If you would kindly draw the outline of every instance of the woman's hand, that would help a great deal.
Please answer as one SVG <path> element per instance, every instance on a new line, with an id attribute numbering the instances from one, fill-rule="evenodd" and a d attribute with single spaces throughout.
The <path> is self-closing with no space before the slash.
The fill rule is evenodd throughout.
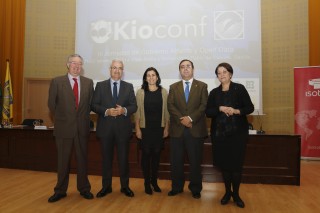
<path id="1" fill-rule="evenodd" d="M 140 128 L 136 128 L 136 136 L 138 139 L 142 139 L 142 133 Z"/>
<path id="2" fill-rule="evenodd" d="M 220 105 L 219 110 L 224 113 L 228 116 L 231 116 L 236 114 L 240 114 L 240 110 L 236 109 L 235 109 L 232 107 L 221 106 Z"/>
<path id="3" fill-rule="evenodd" d="M 164 128 L 163 134 L 163 138 L 164 138 L 168 137 L 169 133 L 168 128 Z"/>

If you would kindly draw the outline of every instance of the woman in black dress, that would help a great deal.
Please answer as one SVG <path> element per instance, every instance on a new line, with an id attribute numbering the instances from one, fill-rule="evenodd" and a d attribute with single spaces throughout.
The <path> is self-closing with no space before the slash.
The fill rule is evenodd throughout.
<path id="1" fill-rule="evenodd" d="M 247 91 L 243 85 L 231 81 L 233 73 L 233 69 L 231 65 L 227 63 L 221 63 L 216 68 L 215 73 L 221 84 L 210 92 L 208 99 L 206 113 L 207 117 L 211 118 L 211 136 L 213 152 L 213 164 L 221 169 L 226 191 L 225 194 L 221 200 L 221 204 L 224 205 L 228 203 L 231 197 L 238 207 L 243 208 L 245 205 L 239 195 L 239 191 L 242 175 L 242 171 L 247 141 L 248 139 L 248 122 L 246 116 L 254 111 L 254 106 Z"/>
<path id="2" fill-rule="evenodd" d="M 161 190 L 157 183 L 160 158 L 160 153 L 163 148 L 163 138 L 168 137 L 168 132 L 169 114 L 167 108 L 167 91 L 160 86 L 161 80 L 158 72 L 155 68 L 151 67 L 145 71 L 143 78 L 142 88 L 137 91 L 136 97 L 138 109 L 135 115 L 135 125 L 136 135 L 138 139 L 141 139 L 141 151 L 142 149 L 141 163 L 144 177 L 145 193 L 152 195 L 152 187 L 155 192 L 161 192 Z"/>

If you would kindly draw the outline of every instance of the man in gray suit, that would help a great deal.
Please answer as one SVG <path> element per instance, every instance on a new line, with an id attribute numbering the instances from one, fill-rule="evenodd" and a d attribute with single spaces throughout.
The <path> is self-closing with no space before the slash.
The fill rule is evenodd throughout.
<path id="1" fill-rule="evenodd" d="M 136 112 L 137 108 L 136 100 L 132 84 L 121 80 L 124 68 L 123 62 L 119 60 L 113 60 L 110 67 L 110 79 L 97 83 L 94 94 L 92 106 L 92 110 L 99 115 L 98 116 L 96 135 L 100 138 L 102 151 L 102 189 L 97 193 L 97 197 L 102 197 L 112 192 L 112 168 L 114 148 L 116 146 L 119 167 L 121 188 L 121 192 L 129 197 L 133 197 L 134 195 L 133 191 L 129 188 L 129 167 L 128 163 L 129 147 L 129 142 L 132 135 L 132 123 L 130 118 L 132 114 Z"/>
<path id="2" fill-rule="evenodd" d="M 186 150 L 188 156 L 190 173 L 189 177 L 190 181 L 188 188 L 192 193 L 193 198 L 198 199 L 201 197 L 202 183 L 201 167 L 203 147 L 204 138 L 207 136 L 207 132 L 205 112 L 208 96 L 207 85 L 204 83 L 193 78 L 194 65 L 191 61 L 185 59 L 180 62 L 179 69 L 182 80 L 171 85 L 170 88 L 168 98 L 168 110 L 170 114 L 170 128 L 169 132 L 170 138 L 170 154 L 171 168 L 172 190 L 167 194 L 171 197 L 183 192 L 185 180 L 184 177 L 184 154 Z"/>
<path id="3" fill-rule="evenodd" d="M 54 189 L 54 194 L 49 198 L 48 202 L 55 202 L 66 196 L 69 180 L 70 160 L 72 152 L 74 146 L 77 160 L 77 188 L 81 195 L 86 199 L 92 199 L 91 187 L 87 175 L 87 146 L 90 129 L 90 119 L 91 103 L 93 95 L 93 81 L 80 75 L 82 68 L 83 60 L 81 56 L 77 54 L 73 54 L 68 57 L 67 63 L 68 73 L 65 75 L 54 78 L 51 82 L 49 90 L 48 106 L 54 118 L 54 126 L 53 135 L 54 133 L 57 148 L 58 158 L 58 170 L 57 168 L 58 178 L 57 183 Z"/>

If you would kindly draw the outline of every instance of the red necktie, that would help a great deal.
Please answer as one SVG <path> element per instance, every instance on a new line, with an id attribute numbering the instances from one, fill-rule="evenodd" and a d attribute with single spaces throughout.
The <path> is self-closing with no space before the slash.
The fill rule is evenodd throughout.
<path id="1" fill-rule="evenodd" d="M 74 82 L 73 91 L 75 98 L 76 109 L 78 109 L 79 100 L 78 85 L 77 78 L 73 78 Z"/>

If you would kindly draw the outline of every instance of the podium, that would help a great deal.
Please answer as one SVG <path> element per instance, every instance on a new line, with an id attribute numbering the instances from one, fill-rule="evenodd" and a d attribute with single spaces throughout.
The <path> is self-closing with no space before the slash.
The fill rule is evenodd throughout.
<path id="1" fill-rule="evenodd" d="M 256 135 L 249 135 L 243 171 L 243 183 L 250 183 L 276 184 L 295 185 L 300 185 L 300 151 L 301 135 L 272 135 L 268 134 L 260 135 Z M 38 131 L 31 128 L 21 128 L 4 129 L 0 129 L 0 167 L 16 169 L 23 169 L 41 171 L 56 172 L 57 166 L 57 152 L 52 129 Z M 95 131 L 91 130 L 88 145 L 88 174 L 93 175 L 102 175 L 102 163 L 100 142 L 96 136 Z M 201 166 L 203 179 L 204 182 L 222 182 L 221 172 L 212 165 L 212 144 L 209 137 L 205 141 L 203 147 L 203 158 Z M 133 134 L 129 143 L 130 148 L 129 157 L 130 177 L 143 178 L 140 162 L 141 162 L 140 151 L 137 138 Z M 170 179 L 170 143 L 168 137 L 164 142 L 164 148 L 161 153 L 159 172 L 159 179 Z M 76 174 L 77 168 L 74 152 L 71 162 L 71 172 Z M 113 167 L 113 176 L 119 176 L 117 161 L 115 159 Z M 184 167 L 185 176 L 188 177 L 189 171 L 189 163 L 186 157 Z M 114 158 L 117 159 L 116 152 Z"/>

